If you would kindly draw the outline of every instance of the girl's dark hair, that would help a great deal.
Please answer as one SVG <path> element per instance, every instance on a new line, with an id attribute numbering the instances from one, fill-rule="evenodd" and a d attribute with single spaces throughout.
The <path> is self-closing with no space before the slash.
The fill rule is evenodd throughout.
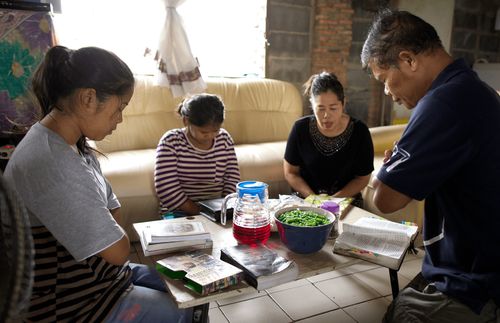
<path id="1" fill-rule="evenodd" d="M 339 100 L 344 104 L 344 99 L 345 99 L 343 86 L 337 78 L 335 74 L 323 71 L 319 74 L 312 75 L 304 85 L 304 95 L 310 98 L 315 97 L 323 93 L 330 91 L 336 94 Z"/>
<path id="2" fill-rule="evenodd" d="M 434 27 L 422 19 L 406 11 L 392 11 L 391 9 L 385 8 L 378 13 L 371 26 L 361 52 L 361 59 L 362 67 L 366 70 L 371 59 L 375 59 L 380 67 L 387 68 L 391 66 L 399 66 L 398 61 L 399 53 L 404 50 L 411 51 L 416 54 L 441 48 L 443 48 L 441 41 Z"/>
<path id="3" fill-rule="evenodd" d="M 178 107 L 178 112 L 181 117 L 186 117 L 190 124 L 201 127 L 208 125 L 219 125 L 223 123 L 224 119 L 224 104 L 218 96 L 210 94 L 198 94 L 185 99 Z"/>
<path id="4" fill-rule="evenodd" d="M 87 47 L 76 50 L 72 50 L 62 46 L 53 46 L 46 54 L 44 59 L 35 72 L 32 81 L 33 91 L 38 101 L 42 119 L 54 109 L 62 109 L 57 105 L 60 99 L 67 97 L 80 88 L 91 88 L 95 90 L 98 100 L 102 101 L 113 95 L 123 95 L 134 87 L 134 77 L 128 66 L 117 56 L 111 52 L 97 47 Z M 80 151 L 85 151 L 88 147 L 83 137 L 78 141 L 77 146 Z"/>

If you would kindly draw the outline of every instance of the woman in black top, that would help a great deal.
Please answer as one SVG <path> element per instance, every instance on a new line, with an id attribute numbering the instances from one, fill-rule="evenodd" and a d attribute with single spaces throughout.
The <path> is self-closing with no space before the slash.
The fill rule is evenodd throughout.
<path id="1" fill-rule="evenodd" d="M 344 92 L 343 87 L 334 74 L 324 72 L 311 76 L 305 85 L 305 95 L 309 97 L 314 114 L 303 117 L 295 122 L 288 139 L 285 153 L 284 168 L 285 177 L 290 186 L 304 198 L 310 195 L 324 193 L 338 197 L 355 197 L 361 200 L 361 192 L 368 184 L 373 167 L 373 160 L 374 154 L 372 140 L 367 126 L 360 121 L 351 117 L 345 113 L 344 104 Z"/>

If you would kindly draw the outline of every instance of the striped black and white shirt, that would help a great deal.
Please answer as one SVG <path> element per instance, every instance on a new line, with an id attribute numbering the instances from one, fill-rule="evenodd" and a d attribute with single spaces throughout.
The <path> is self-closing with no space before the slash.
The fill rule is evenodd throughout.
<path id="1" fill-rule="evenodd" d="M 8 164 L 3 178 L 16 190 L 29 214 L 35 249 L 34 283 L 28 312 L 23 319 L 27 321 L 58 322 L 103 321 L 131 285 L 131 271 L 129 266 L 116 266 L 108 263 L 97 254 L 122 239 L 125 233 L 112 216 L 110 210 L 119 208 L 120 204 L 107 180 L 102 174 L 98 161 L 93 153 L 80 154 L 74 151 L 62 137 L 39 123 L 35 123 L 17 147 Z"/>
<path id="2" fill-rule="evenodd" d="M 240 176 L 237 159 L 234 148 L 234 143 L 228 132 L 221 128 L 219 134 L 215 137 L 213 146 L 208 150 L 203 150 L 195 147 L 189 142 L 184 128 L 169 130 L 161 139 L 157 148 L 155 172 L 154 176 L 156 192 L 160 201 L 160 213 L 178 209 L 188 198 L 194 201 L 224 196 L 236 191 L 236 184 L 240 181 Z"/>
<path id="3" fill-rule="evenodd" d="M 130 266 L 118 266 L 109 264 L 99 256 L 94 256 L 78 262 L 54 237 L 44 226 L 32 227 L 35 250 L 35 265 L 34 282 L 29 310 L 24 319 L 25 321 L 48 322 L 102 322 L 122 295 L 132 287 L 130 279 L 131 271 Z"/>

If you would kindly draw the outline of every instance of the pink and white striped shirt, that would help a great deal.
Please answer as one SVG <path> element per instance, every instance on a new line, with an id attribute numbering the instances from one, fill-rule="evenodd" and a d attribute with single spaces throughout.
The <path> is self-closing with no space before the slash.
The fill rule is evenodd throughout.
<path id="1" fill-rule="evenodd" d="M 240 174 L 237 159 L 234 148 L 234 143 L 229 133 L 221 128 L 219 134 L 215 137 L 213 146 L 208 150 L 203 150 L 195 147 L 189 142 L 184 128 L 170 130 L 163 135 L 157 147 L 154 178 L 157 195 L 160 201 L 160 210 L 161 214 L 169 211 L 173 211 L 180 207 L 188 198 L 195 201 L 225 196 L 236 191 L 236 185 L 240 180 Z"/>

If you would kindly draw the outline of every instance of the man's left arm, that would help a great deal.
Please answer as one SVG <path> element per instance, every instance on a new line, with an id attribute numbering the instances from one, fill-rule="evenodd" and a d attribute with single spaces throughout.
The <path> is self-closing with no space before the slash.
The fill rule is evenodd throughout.
<path id="1" fill-rule="evenodd" d="M 373 201 L 375 205 L 381 212 L 386 213 L 391 213 L 401 209 L 405 207 L 412 199 L 408 196 L 393 189 L 379 180 L 379 179 L 375 177 L 373 183 L 374 190 L 374 194 Z"/>

